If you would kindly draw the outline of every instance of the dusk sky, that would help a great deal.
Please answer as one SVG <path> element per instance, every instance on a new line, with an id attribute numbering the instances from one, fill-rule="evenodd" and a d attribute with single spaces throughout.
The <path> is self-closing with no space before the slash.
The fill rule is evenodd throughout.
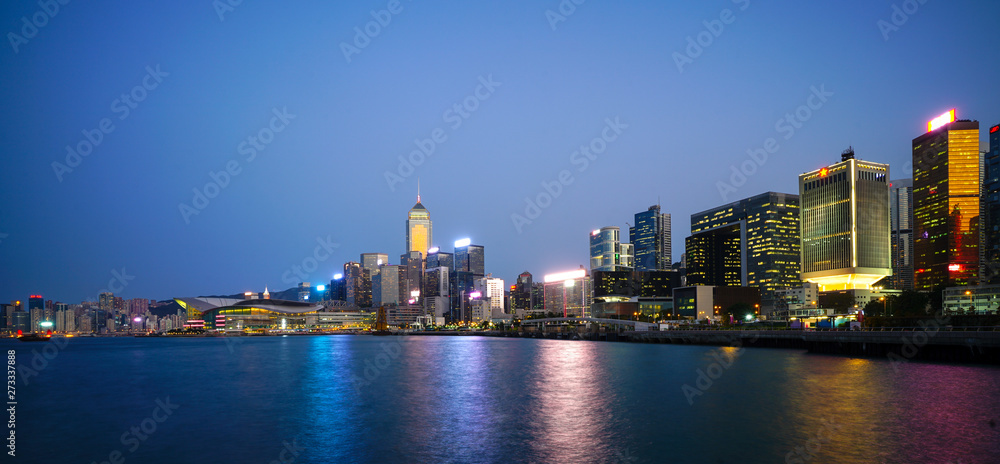
<path id="1" fill-rule="evenodd" d="M 588 265 L 588 232 L 603 226 L 621 226 L 624 238 L 635 214 L 658 202 L 673 217 L 673 259 L 679 262 L 693 213 L 766 191 L 797 193 L 797 175 L 840 160 L 840 152 L 853 145 L 858 158 L 890 164 L 892 179 L 910 177 L 911 140 L 926 130 L 926 121 L 954 107 L 959 118 L 979 120 L 984 143 L 989 127 L 1000 122 L 998 1 L 930 1 L 765 2 L 754 0 L 587 2 L 558 1 L 448 2 L 423 1 L 301 2 L 213 1 L 70 2 L 53 15 L 38 13 L 41 27 L 23 25 L 42 9 L 37 2 L 18 0 L 0 6 L 5 43 L 1 55 L 3 151 L 0 166 L 0 301 L 25 300 L 32 292 L 67 304 L 94 299 L 124 268 L 126 284 L 116 295 L 156 299 L 290 288 L 289 271 L 313 256 L 320 240 L 338 244 L 306 279 L 321 284 L 364 251 L 386 253 L 395 265 L 404 249 L 404 222 L 419 190 L 433 221 L 434 243 L 449 252 L 455 240 L 468 237 L 486 249 L 486 271 L 509 282 L 525 269 L 537 276 Z M 524 209 L 566 170 L 572 179 L 537 215 Z M 439 141 L 412 169 L 399 163 L 435 135 Z M 771 137 L 778 148 L 759 166 L 747 155 Z M 751 163 L 755 172 L 733 185 L 731 166 Z M 583 145 L 598 148 L 590 157 L 574 153 Z M 66 152 L 92 146 L 91 154 L 77 157 Z M 798 111 L 795 124 L 777 122 Z M 515 226 L 514 213 L 532 221 Z M 732 185 L 724 199 L 718 183 Z M 213 198 L 195 198 L 195 189 Z"/>

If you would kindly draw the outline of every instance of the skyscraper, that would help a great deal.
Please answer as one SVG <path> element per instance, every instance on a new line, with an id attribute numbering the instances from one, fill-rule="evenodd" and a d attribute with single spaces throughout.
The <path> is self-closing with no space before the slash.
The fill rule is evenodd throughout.
<path id="1" fill-rule="evenodd" d="M 659 205 L 649 206 L 647 211 L 634 214 L 635 225 L 629 228 L 629 240 L 633 246 L 634 258 L 634 266 L 636 270 L 663 270 L 670 269 L 672 264 L 671 219 L 670 214 L 661 214 Z"/>
<path id="2" fill-rule="evenodd" d="M 632 270 L 634 266 L 633 259 L 633 244 L 620 243 L 620 227 L 609 226 L 590 232 L 590 264 L 592 270 L 610 271 L 621 270 Z"/>
<path id="3" fill-rule="evenodd" d="M 405 250 L 407 253 L 414 251 L 420 252 L 421 256 L 427 257 L 432 241 L 432 221 L 430 220 L 429 213 L 420 201 L 419 187 L 418 186 L 417 200 L 416 204 L 409 211 L 406 223 L 406 246 Z"/>
<path id="4" fill-rule="evenodd" d="M 367 270 L 362 267 L 360 263 L 353 262 L 349 262 L 344 264 L 344 270 L 343 275 L 346 282 L 345 286 L 346 288 L 345 295 L 347 304 L 355 306 L 359 308 L 368 308 L 372 306 L 371 289 L 371 280 Z"/>
<path id="5" fill-rule="evenodd" d="M 913 271 L 913 232 L 912 227 L 913 205 L 913 198 L 912 179 L 901 179 L 890 182 L 890 236 L 892 267 L 893 273 L 888 279 L 888 287 L 900 290 L 914 290 Z"/>
<path id="6" fill-rule="evenodd" d="M 42 331 L 41 322 L 45 321 L 44 312 L 45 310 L 44 299 L 42 295 L 29 295 L 29 301 L 28 308 L 31 324 L 31 331 Z"/>
<path id="7" fill-rule="evenodd" d="M 980 166 L 979 135 L 979 121 L 955 120 L 955 111 L 952 110 L 928 123 L 928 132 L 914 139 L 912 143 L 913 156 L 914 248 L 915 289 L 926 291 L 936 287 L 974 284 L 978 280 L 979 264 Z"/>
<path id="8" fill-rule="evenodd" d="M 533 309 L 532 289 L 533 285 L 533 278 L 531 273 L 524 271 L 518 277 L 515 285 L 511 286 L 511 307 L 512 311 L 521 310 L 527 311 Z"/>
<path id="9" fill-rule="evenodd" d="M 820 291 L 869 289 L 875 282 L 891 274 L 889 207 L 889 165 L 856 160 L 852 149 L 843 152 L 841 162 L 799 175 L 799 184 L 801 207 L 801 280 L 820 284 Z"/>
<path id="10" fill-rule="evenodd" d="M 590 280 L 586 270 L 582 267 L 576 270 L 546 275 L 544 279 L 544 309 L 546 313 L 553 313 L 558 317 L 589 317 L 592 298 Z"/>
<path id="11" fill-rule="evenodd" d="M 984 190 L 983 199 L 985 203 L 986 220 L 984 222 L 984 262 L 982 280 L 991 284 L 1000 283 L 1000 125 L 995 125 L 989 129 L 989 150 L 986 155 L 985 163 Z"/>
<path id="12" fill-rule="evenodd" d="M 764 310 L 772 310 L 775 299 L 774 292 L 779 289 L 797 285 L 800 281 L 799 197 L 792 194 L 767 192 L 691 215 L 691 235 L 685 239 L 686 271 L 686 285 L 741 286 L 760 287 Z"/>

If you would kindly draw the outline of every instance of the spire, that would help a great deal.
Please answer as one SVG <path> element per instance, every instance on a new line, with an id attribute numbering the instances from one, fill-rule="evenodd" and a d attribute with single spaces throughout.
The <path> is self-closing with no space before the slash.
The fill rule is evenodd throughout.
<path id="1" fill-rule="evenodd" d="M 421 201 L 420 196 L 420 189 L 419 178 L 418 176 L 417 183 L 417 201 L 418 203 Z"/>

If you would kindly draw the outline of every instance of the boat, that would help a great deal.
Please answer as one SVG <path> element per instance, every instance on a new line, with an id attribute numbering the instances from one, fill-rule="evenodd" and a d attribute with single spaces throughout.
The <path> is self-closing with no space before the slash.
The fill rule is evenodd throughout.
<path id="1" fill-rule="evenodd" d="M 20 341 L 26 342 L 45 341 L 51 341 L 51 337 L 35 333 L 30 333 L 28 334 L 17 337 Z"/>

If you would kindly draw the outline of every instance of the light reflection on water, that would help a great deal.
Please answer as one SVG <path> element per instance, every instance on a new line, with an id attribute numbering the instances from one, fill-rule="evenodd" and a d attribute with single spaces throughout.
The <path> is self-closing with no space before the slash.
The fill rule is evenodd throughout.
<path id="1" fill-rule="evenodd" d="M 483 462 L 597 462 L 746 463 L 785 462 L 1000 463 L 1000 428 L 989 427 L 990 419 L 1000 422 L 1000 368 L 906 362 L 896 372 L 887 360 L 808 355 L 796 350 L 756 349 L 467 337 L 254 337 L 230 347 L 218 339 L 76 339 L 19 393 L 19 449 L 29 462 L 105 462 L 110 451 L 123 448 L 118 436 L 149 415 L 155 399 L 168 396 L 182 406 L 124 462 L 270 462 L 278 458 L 284 442 L 294 440 L 305 449 L 294 462 Z M 712 372 L 711 385 L 689 403 L 681 386 L 696 384 L 699 370 Z M 13 345 L 27 362 L 30 347 Z"/>

